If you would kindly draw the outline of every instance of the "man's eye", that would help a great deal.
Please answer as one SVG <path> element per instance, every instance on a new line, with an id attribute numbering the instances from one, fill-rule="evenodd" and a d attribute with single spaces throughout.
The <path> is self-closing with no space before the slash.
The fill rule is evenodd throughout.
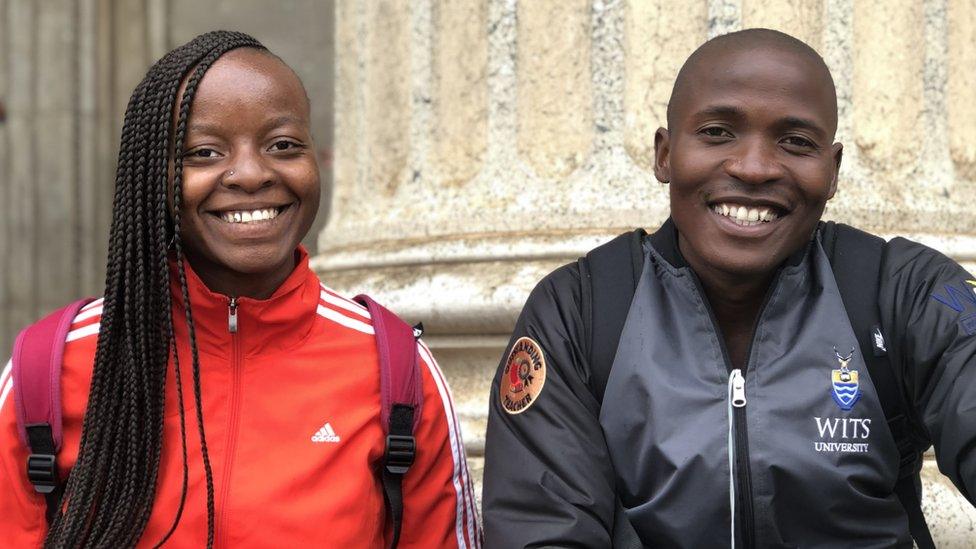
<path id="1" fill-rule="evenodd" d="M 727 130 L 721 127 L 707 127 L 703 129 L 702 128 L 701 133 L 707 136 L 712 137 L 730 138 L 734 136 Z"/>
<path id="2" fill-rule="evenodd" d="M 784 143 L 795 147 L 810 148 L 815 148 L 815 144 L 809 140 L 805 138 L 798 136 L 790 136 L 784 139 Z"/>

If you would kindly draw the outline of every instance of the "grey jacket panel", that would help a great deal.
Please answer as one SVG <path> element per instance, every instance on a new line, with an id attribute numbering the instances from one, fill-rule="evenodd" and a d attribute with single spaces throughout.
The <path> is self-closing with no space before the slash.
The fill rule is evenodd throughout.
<path id="1" fill-rule="evenodd" d="M 650 250 L 626 325 L 601 408 L 586 386 L 589 376 L 582 349 L 579 274 L 575 264 L 560 268 L 540 283 L 524 307 L 512 340 L 528 335 L 540 344 L 547 363 L 547 383 L 533 404 L 521 414 L 511 416 L 500 406 L 497 375 L 491 393 L 483 503 L 487 547 L 608 547 L 616 494 L 647 547 L 728 547 L 730 532 L 727 384 L 729 377 L 719 338 L 691 271 L 672 260 L 676 251 Z M 746 439 L 755 540 L 761 547 L 911 547 L 905 515 L 893 493 L 898 456 L 823 250 L 814 244 L 799 263 L 783 268 L 762 313 L 746 371 Z M 880 292 L 881 318 L 894 362 L 924 421 L 920 430 L 936 444 L 940 467 L 970 500 L 976 488 L 976 340 L 976 292 L 964 282 L 972 277 L 948 259 L 922 246 L 898 240 L 891 242 Z M 846 410 L 833 398 L 833 371 L 841 368 L 833 347 L 843 356 L 856 350 L 847 367 L 858 374 L 859 399 Z M 958 295 L 953 309 L 931 296 Z M 958 292 L 946 295 L 945 284 L 955 285 Z M 742 509 L 735 514 L 741 531 Z"/>
<path id="2" fill-rule="evenodd" d="M 553 272 L 537 286 L 528 299 L 502 361 L 502 367 L 514 342 L 522 336 L 529 336 L 541 346 L 546 364 L 546 379 L 542 391 L 532 405 L 517 415 L 507 414 L 499 399 L 500 366 L 492 386 L 487 434 L 483 504 L 485 543 L 490 548 L 551 547 L 608 548 L 614 515 L 613 474 L 598 417 L 599 405 L 585 384 L 587 378 L 579 345 L 582 341 L 579 301 L 579 274 L 574 264 Z"/>
<path id="3" fill-rule="evenodd" d="M 899 366 L 905 387 L 922 420 L 922 436 L 934 445 L 940 471 L 948 477 L 968 500 L 976 506 L 976 278 L 946 256 L 922 245 L 897 237 L 889 243 L 880 290 L 883 324 L 896 343 L 890 346 L 895 353 L 893 362 Z"/>
<path id="4" fill-rule="evenodd" d="M 847 365 L 858 374 L 861 396 L 847 412 L 832 399 L 831 372 L 840 367 L 834 348 L 846 356 L 857 344 L 825 255 L 817 244 L 800 264 L 783 269 L 761 315 L 745 375 L 748 452 L 735 457 L 749 460 L 754 524 L 742 524 L 743 509 L 736 510 L 738 526 L 754 528 L 757 546 L 835 547 L 841 545 L 872 547 L 911 546 L 905 516 L 892 490 L 897 475 L 898 453 L 884 420 L 883 412 L 858 351 Z M 728 368 L 718 335 L 689 268 L 675 269 L 651 249 L 626 322 L 606 392 L 601 419 L 626 511 L 645 543 L 651 546 L 722 547 L 730 545 Z"/>

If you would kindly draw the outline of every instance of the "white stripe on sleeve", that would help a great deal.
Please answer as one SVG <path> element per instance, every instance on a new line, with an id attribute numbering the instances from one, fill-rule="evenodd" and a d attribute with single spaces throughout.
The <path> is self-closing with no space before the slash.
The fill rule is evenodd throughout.
<path id="1" fill-rule="evenodd" d="M 86 311 L 93 308 L 101 306 L 104 302 L 104 298 L 99 298 L 83 306 L 80 311 Z"/>
<path id="2" fill-rule="evenodd" d="M 374 330 L 372 326 L 358 320 L 350 318 L 325 306 L 319 305 L 317 309 L 318 314 L 341 325 L 369 334 L 375 334 Z"/>
<path id="3" fill-rule="evenodd" d="M 469 510 L 468 517 L 468 532 L 473 546 L 480 547 L 480 529 L 477 518 L 477 508 L 474 499 L 474 493 L 473 484 L 468 471 L 466 460 L 462 460 L 462 476 L 465 482 L 466 490 L 466 501 Z M 456 435 L 458 442 L 460 448 L 464 448 L 460 424 L 456 413 L 454 409 L 453 396 L 444 376 L 430 350 L 423 341 L 419 341 L 419 345 L 423 354 L 434 366 L 438 374 L 443 382 L 449 396 L 452 410 L 452 416 L 456 429 Z"/>
<path id="4" fill-rule="evenodd" d="M 85 337 L 99 333 L 100 323 L 96 323 L 72 331 L 67 334 L 66 342 L 70 342 Z"/>
<path id="5" fill-rule="evenodd" d="M 74 323 L 82 321 L 93 317 L 102 314 L 104 308 L 100 307 L 95 307 L 83 311 L 74 318 L 72 322 Z"/>
<path id="6" fill-rule="evenodd" d="M 9 377 L 11 377 L 12 373 L 12 358 L 6 364 L 2 371 L 0 371 L 0 388 L 4 385 Z"/>
<path id="7" fill-rule="evenodd" d="M 418 342 L 418 350 L 421 357 L 430 372 L 441 397 L 443 407 L 448 426 L 450 442 L 454 464 L 454 472 L 453 481 L 458 500 L 457 505 L 457 531 L 459 547 L 464 547 L 464 529 L 466 516 L 467 537 L 471 542 L 471 548 L 477 548 L 479 539 L 475 534 L 474 504 L 469 492 L 470 488 L 463 444 L 460 433 L 460 427 L 454 409 L 453 400 L 443 375 L 429 350 L 423 342 Z"/>
<path id="8" fill-rule="evenodd" d="M 337 296 L 324 289 L 320 293 L 320 298 L 324 301 L 330 304 L 356 314 L 366 319 L 371 319 L 367 309 L 356 303 Z"/>
<path id="9" fill-rule="evenodd" d="M 6 400 L 13 387 L 12 370 L 12 360 L 8 361 L 0 377 L 0 409 L 1 411 Z"/>

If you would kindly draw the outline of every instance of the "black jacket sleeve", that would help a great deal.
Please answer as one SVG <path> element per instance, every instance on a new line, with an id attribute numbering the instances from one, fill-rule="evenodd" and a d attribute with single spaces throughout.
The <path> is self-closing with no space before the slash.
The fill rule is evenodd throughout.
<path id="1" fill-rule="evenodd" d="M 917 412 L 924 434 L 934 446 L 940 471 L 947 476 L 970 502 L 976 504 L 976 375 L 976 279 L 951 259 L 925 246 L 897 237 L 889 243 L 882 271 L 879 298 L 882 322 L 893 341 L 891 359 L 909 400 Z"/>
<path id="2" fill-rule="evenodd" d="M 602 430 L 599 423 L 599 405 L 585 383 L 587 377 L 582 350 L 582 328 L 579 303 L 580 287 L 578 267 L 573 263 L 557 270 L 544 279 L 533 291 L 523 309 L 492 386 L 486 442 L 483 512 L 486 548 L 559 547 L 609 547 L 614 509 L 613 475 Z M 507 411 L 500 398 L 502 375 L 514 342 L 524 337 L 531 338 L 541 348 L 546 370 L 544 385 L 532 403 L 517 414 Z"/>

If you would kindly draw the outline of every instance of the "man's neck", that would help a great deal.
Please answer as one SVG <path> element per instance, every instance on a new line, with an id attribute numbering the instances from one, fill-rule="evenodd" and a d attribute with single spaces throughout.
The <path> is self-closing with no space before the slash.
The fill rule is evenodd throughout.
<path id="1" fill-rule="evenodd" d="M 763 275 L 737 275 L 711 267 L 692 253 L 687 253 L 688 245 L 682 246 L 682 240 L 679 234 L 679 247 L 685 260 L 694 271 L 701 282 L 706 297 L 714 314 L 734 367 L 744 368 L 748 359 L 747 355 L 753 332 L 763 301 L 774 276 L 774 271 Z"/>

